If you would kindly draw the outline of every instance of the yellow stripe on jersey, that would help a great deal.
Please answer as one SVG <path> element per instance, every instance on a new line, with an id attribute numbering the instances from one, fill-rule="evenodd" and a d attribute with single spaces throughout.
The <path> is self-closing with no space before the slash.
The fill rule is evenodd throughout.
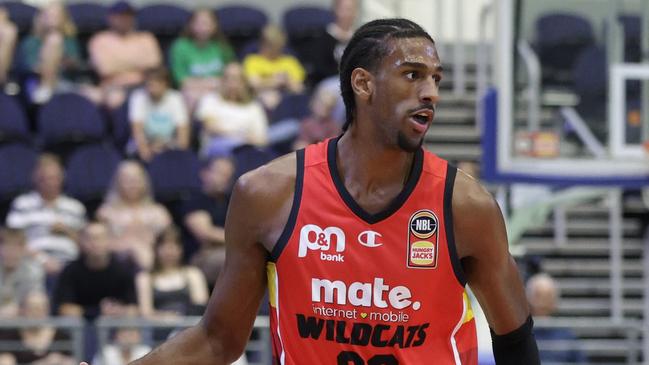
<path id="1" fill-rule="evenodd" d="M 474 317 L 474 313 L 471 306 L 471 302 L 466 291 L 464 291 L 463 294 L 463 299 L 465 303 L 465 305 L 467 309 L 463 320 L 463 324 L 468 322 L 472 320 Z"/>
<path id="2" fill-rule="evenodd" d="M 272 308 L 277 308 L 276 297 L 276 276 L 277 276 L 275 263 L 271 262 L 267 262 L 267 275 L 269 295 L 269 303 Z"/>

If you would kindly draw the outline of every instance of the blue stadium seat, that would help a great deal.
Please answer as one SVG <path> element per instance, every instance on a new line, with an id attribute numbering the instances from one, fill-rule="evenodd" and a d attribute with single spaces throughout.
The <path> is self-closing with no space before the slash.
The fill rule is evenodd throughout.
<path id="1" fill-rule="evenodd" d="M 142 7 L 137 12 L 137 23 L 139 29 L 149 31 L 157 35 L 171 36 L 175 37 L 179 35 L 191 16 L 190 11 L 181 7 L 169 4 L 157 4 Z"/>
<path id="2" fill-rule="evenodd" d="M 180 200 L 192 193 L 200 190 L 201 186 L 199 178 L 200 165 L 197 157 L 192 151 L 178 150 L 169 150 L 156 155 L 150 163 L 148 167 L 154 193 L 157 200 L 165 204 Z"/>
<path id="3" fill-rule="evenodd" d="M 233 150 L 232 154 L 235 167 L 234 179 L 236 180 L 242 175 L 269 162 L 276 157 L 274 153 L 268 150 L 259 148 L 251 145 L 244 145 Z"/>
<path id="4" fill-rule="evenodd" d="M 30 5 L 26 4 L 21 1 L 4 1 L 0 3 L 0 6 L 6 9 L 9 14 L 11 21 L 15 23 L 17 27 L 20 34 L 23 35 L 29 32 L 32 27 L 33 19 L 37 12 L 36 8 Z"/>
<path id="5" fill-rule="evenodd" d="M 37 153 L 34 148 L 28 145 L 20 143 L 13 143 L 0 146 L 0 218 L 3 223 L 11 201 L 18 195 L 30 189 L 32 185 L 32 171 L 35 165 L 37 157 Z"/>
<path id="6" fill-rule="evenodd" d="M 592 46 L 583 50 L 576 59 L 573 71 L 574 77 L 574 90 L 579 97 L 579 103 L 576 108 L 578 112 L 584 119 L 598 138 L 603 142 L 607 132 L 606 114 L 607 106 L 608 70 L 606 50 L 597 46 Z"/>
<path id="7" fill-rule="evenodd" d="M 39 110 L 37 120 L 37 125 L 39 141 L 45 149 L 54 148 L 80 144 L 100 140 L 104 138 L 106 134 L 106 128 L 104 119 L 98 108 L 89 100 L 75 93 L 65 93 L 56 95 Z"/>
<path id="8" fill-rule="evenodd" d="M 81 201 L 88 209 L 89 213 L 94 212 L 103 199 L 116 168 L 121 159 L 120 155 L 112 146 L 104 144 L 89 144 L 78 148 L 74 150 L 68 159 L 66 170 L 65 190 L 67 194 Z"/>
<path id="9" fill-rule="evenodd" d="M 187 9 L 177 6 L 169 4 L 158 4 L 142 7 L 137 12 L 137 23 L 139 29 L 152 32 L 156 37 L 165 60 L 168 55 L 168 51 L 174 39 L 179 36 L 192 14 Z"/>
<path id="10" fill-rule="evenodd" d="M 77 28 L 78 33 L 87 34 L 91 34 L 101 30 L 107 28 L 107 22 L 108 10 L 105 5 L 92 2 L 79 2 L 67 5 L 67 10 L 74 23 Z"/>
<path id="11" fill-rule="evenodd" d="M 242 48 L 251 41 L 259 38 L 262 29 L 268 22 L 268 16 L 261 10 L 254 7 L 235 5 L 216 8 L 215 12 L 221 31 L 225 34 L 228 40 L 240 57 Z"/>
<path id="12" fill-rule="evenodd" d="M 10 96 L 0 92 L 0 110 L 2 111 L 0 114 L 0 143 L 4 143 L 18 140 L 26 142 L 31 141 L 31 136 L 29 130 L 29 123 L 24 109 L 16 97 Z"/>
<path id="13" fill-rule="evenodd" d="M 128 116 L 128 102 L 125 102 L 117 109 L 111 113 L 110 118 L 111 136 L 114 144 L 119 151 L 124 152 L 127 145 L 131 137 L 131 128 Z"/>
<path id="14" fill-rule="evenodd" d="M 642 24 L 640 16 L 632 15 L 620 15 L 618 18 L 623 28 L 625 45 L 624 58 L 624 62 L 640 62 L 642 57 L 641 43 L 642 41 Z"/>
<path id="15" fill-rule="evenodd" d="M 283 14 L 283 25 L 289 39 L 292 40 L 312 36 L 313 34 L 317 34 L 325 30 L 327 25 L 334 21 L 335 17 L 331 10 L 324 8 L 313 6 L 297 6 L 289 9 Z"/>
<path id="16" fill-rule="evenodd" d="M 544 85 L 569 86 L 573 80 L 572 71 L 577 58 L 583 49 L 595 45 L 595 38 L 593 28 L 588 20 L 578 15 L 563 13 L 551 13 L 540 17 L 536 22 L 536 34 L 535 47 L 541 61 Z"/>
<path id="17" fill-rule="evenodd" d="M 309 115 L 310 113 L 310 96 L 305 93 L 300 94 L 287 94 L 283 95 L 282 99 L 275 109 L 270 113 L 270 124 L 287 119 L 295 119 L 299 120 Z"/>

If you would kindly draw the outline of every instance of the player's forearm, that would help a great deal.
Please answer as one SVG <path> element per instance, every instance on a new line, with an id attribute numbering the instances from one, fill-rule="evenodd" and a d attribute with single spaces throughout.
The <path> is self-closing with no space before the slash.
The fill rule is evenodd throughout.
<path id="1" fill-rule="evenodd" d="M 223 346 L 217 341 L 210 341 L 206 331 L 200 324 L 185 330 L 164 343 L 142 358 L 131 363 L 128 365 L 155 365 L 176 364 L 199 365 L 209 364 L 212 365 L 223 365 L 227 364 L 226 357 Z"/>

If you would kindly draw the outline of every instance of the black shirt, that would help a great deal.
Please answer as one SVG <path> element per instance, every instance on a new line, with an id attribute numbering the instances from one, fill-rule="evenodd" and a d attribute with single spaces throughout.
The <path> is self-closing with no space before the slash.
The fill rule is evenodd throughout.
<path id="1" fill-rule="evenodd" d="M 187 215 L 197 211 L 205 211 L 210 215 L 212 223 L 217 226 L 224 227 L 227 211 L 229 199 L 228 195 L 220 198 L 214 198 L 209 196 L 202 192 L 198 192 L 191 195 L 189 199 L 183 201 L 181 210 L 184 217 L 187 217 Z"/>
<path id="2" fill-rule="evenodd" d="M 92 270 L 85 265 L 82 257 L 68 264 L 61 273 L 54 296 L 57 307 L 66 302 L 83 306 L 85 319 L 92 320 L 100 315 L 100 303 L 104 298 L 109 298 L 124 304 L 135 304 L 136 300 L 135 281 L 134 283 L 135 271 L 134 266 L 130 261 L 120 259 L 113 254 L 107 267 L 100 270 Z"/>

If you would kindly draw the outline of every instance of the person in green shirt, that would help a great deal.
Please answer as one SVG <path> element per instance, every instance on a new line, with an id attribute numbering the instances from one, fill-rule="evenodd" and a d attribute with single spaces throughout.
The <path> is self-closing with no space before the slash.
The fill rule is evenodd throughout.
<path id="1" fill-rule="evenodd" d="M 188 107 L 192 110 L 199 99 L 207 93 L 216 91 L 224 68 L 226 64 L 235 60 L 235 55 L 225 38 L 219 30 L 217 20 L 212 11 L 208 9 L 198 9 L 192 15 L 183 34 L 172 45 L 170 52 L 170 61 L 173 78 L 181 90 L 186 100 Z"/>
<path id="2" fill-rule="evenodd" d="M 55 91 L 71 89 L 71 80 L 70 73 L 79 67 L 81 58 L 79 44 L 76 38 L 76 29 L 62 3 L 54 2 L 42 7 L 35 20 L 32 33 L 21 41 L 19 50 L 21 59 L 25 69 L 37 75 L 37 82 L 27 86 L 32 102 L 39 104 L 48 101 Z"/>

